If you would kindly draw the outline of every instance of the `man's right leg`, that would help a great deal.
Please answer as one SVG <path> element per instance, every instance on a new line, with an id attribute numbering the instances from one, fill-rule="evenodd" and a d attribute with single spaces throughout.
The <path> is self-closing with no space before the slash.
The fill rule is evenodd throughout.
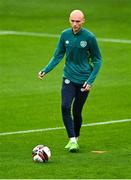
<path id="1" fill-rule="evenodd" d="M 65 149 L 69 149 L 69 151 L 74 152 L 76 152 L 79 148 L 79 147 L 76 140 L 74 128 L 74 125 L 71 114 L 71 105 L 75 95 L 75 85 L 74 87 L 73 83 L 66 79 L 63 79 L 62 89 L 61 93 L 62 97 L 62 113 L 63 121 L 67 131 L 68 136 L 70 139 L 68 143 L 65 147 Z"/>
<path id="2" fill-rule="evenodd" d="M 68 80 L 67 82 L 67 79 L 63 78 L 62 88 L 61 93 L 62 102 L 61 106 L 62 112 L 63 121 L 66 128 L 67 132 L 69 138 L 74 137 L 75 137 L 74 126 L 71 114 L 71 105 L 75 95 L 75 86 L 74 88 L 73 83 Z"/>

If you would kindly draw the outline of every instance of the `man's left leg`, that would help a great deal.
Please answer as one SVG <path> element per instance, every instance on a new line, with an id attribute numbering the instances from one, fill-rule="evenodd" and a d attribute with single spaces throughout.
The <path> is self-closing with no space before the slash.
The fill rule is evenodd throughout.
<path id="1" fill-rule="evenodd" d="M 80 86 L 79 88 L 78 86 L 77 91 L 73 105 L 73 113 L 74 127 L 75 133 L 77 138 L 78 138 L 80 134 L 80 130 L 82 123 L 82 110 L 88 96 L 89 92 L 90 91 L 86 91 L 82 92 Z"/>

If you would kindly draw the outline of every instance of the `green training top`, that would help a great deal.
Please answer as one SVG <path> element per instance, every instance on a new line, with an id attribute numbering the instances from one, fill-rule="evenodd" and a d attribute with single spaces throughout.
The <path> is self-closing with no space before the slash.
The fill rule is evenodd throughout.
<path id="1" fill-rule="evenodd" d="M 82 84 L 86 81 L 90 86 L 93 83 L 100 68 L 102 60 L 101 57 L 100 51 L 95 37 L 94 34 L 83 28 L 76 34 L 74 34 L 72 29 L 70 28 L 65 30 L 64 30 L 61 35 L 60 39 L 54 54 L 47 66 L 41 70 L 46 73 L 45 74 L 49 72 L 61 61 L 65 54 L 66 52 L 66 57 L 64 69 L 64 77 L 75 83 Z"/>

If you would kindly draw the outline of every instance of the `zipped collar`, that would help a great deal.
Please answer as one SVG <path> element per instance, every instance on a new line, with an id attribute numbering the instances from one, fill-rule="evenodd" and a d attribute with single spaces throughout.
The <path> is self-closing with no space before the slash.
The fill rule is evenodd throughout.
<path id="1" fill-rule="evenodd" d="M 73 31 L 73 28 L 72 31 L 73 35 L 76 36 L 80 35 L 82 33 L 83 29 L 82 27 L 79 31 L 78 33 L 77 31 L 76 35 Z"/>

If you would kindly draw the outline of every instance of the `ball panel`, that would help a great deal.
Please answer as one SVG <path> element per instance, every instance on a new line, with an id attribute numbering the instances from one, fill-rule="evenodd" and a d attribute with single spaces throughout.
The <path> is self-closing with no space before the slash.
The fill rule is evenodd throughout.
<path id="1" fill-rule="evenodd" d="M 36 162 L 41 162 L 42 164 L 43 161 L 41 157 L 37 154 L 33 157 L 33 160 Z"/>
<path id="2" fill-rule="evenodd" d="M 51 153 L 50 149 L 46 146 L 45 146 L 42 148 L 47 155 L 49 159 L 51 157 Z"/>

